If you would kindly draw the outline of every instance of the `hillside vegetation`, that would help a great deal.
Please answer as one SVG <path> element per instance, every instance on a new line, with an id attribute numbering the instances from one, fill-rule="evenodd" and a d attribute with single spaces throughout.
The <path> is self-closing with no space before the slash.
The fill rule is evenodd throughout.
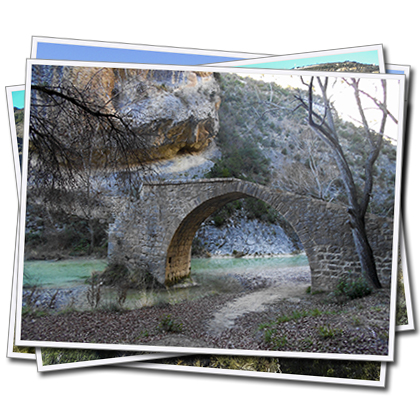
<path id="1" fill-rule="evenodd" d="M 336 165 L 328 149 L 311 131 L 306 124 L 304 110 L 296 109 L 297 103 L 295 96 L 303 93 L 297 89 L 283 88 L 273 83 L 266 83 L 251 78 L 233 74 L 221 74 L 220 79 L 222 101 L 219 114 L 220 122 L 220 129 L 215 141 L 221 151 L 221 156 L 207 175 L 209 177 L 234 177 L 266 185 L 328 201 L 346 203 L 342 182 Z M 391 216 L 393 212 L 396 148 L 390 141 L 386 141 L 376 164 L 374 175 L 374 187 L 369 211 L 382 216 Z M 367 143 L 362 128 L 336 117 L 336 124 L 341 140 L 341 144 L 353 173 L 357 186 L 361 191 L 365 180 L 364 165 L 367 155 Z"/>

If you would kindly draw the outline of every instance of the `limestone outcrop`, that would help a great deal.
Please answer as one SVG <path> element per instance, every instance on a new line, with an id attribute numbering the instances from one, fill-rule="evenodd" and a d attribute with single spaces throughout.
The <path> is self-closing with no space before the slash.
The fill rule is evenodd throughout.
<path id="1" fill-rule="evenodd" d="M 124 118 L 132 130 L 144 138 L 149 148 L 150 158 L 154 160 L 167 159 L 181 153 L 196 152 L 205 149 L 216 135 L 219 129 L 218 111 L 220 103 L 220 89 L 213 73 L 207 72 L 100 68 L 86 67 L 37 65 L 33 67 L 32 84 L 57 90 L 64 88 L 79 92 L 85 92 L 87 105 L 111 113 L 116 113 Z M 55 107 L 39 109 L 30 112 L 43 112 L 46 116 L 57 120 L 57 132 L 62 133 L 62 140 L 68 135 L 69 119 L 59 115 Z M 43 95 L 34 90 L 32 96 L 42 103 Z"/>

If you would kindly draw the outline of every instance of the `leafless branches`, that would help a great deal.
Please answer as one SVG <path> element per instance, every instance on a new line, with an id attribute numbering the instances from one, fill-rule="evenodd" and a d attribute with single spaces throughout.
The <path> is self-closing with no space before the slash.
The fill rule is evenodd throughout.
<path id="1" fill-rule="evenodd" d="M 33 84 L 31 88 L 32 96 L 30 120 L 30 164 L 29 171 L 33 183 L 45 189 L 66 189 L 74 187 L 77 183 L 77 174 L 89 167 L 93 171 L 111 172 L 122 171 L 130 177 L 142 167 L 149 157 L 147 142 L 141 132 L 134 128 L 131 120 L 114 109 L 111 105 L 111 97 L 107 100 L 102 99 L 94 92 L 92 79 L 100 76 L 100 72 L 96 72 L 83 86 L 77 86 L 68 82 L 55 86 L 46 86 L 42 84 Z"/>
<path id="2" fill-rule="evenodd" d="M 304 83 L 307 87 L 307 100 L 301 96 L 296 96 L 299 102 L 298 107 L 302 107 L 307 111 L 308 125 L 329 148 L 339 169 L 346 193 L 348 204 L 349 222 L 352 230 L 355 246 L 358 253 L 364 275 L 377 288 L 381 287 L 376 270 L 374 258 L 367 236 L 365 226 L 365 217 L 371 196 L 373 185 L 373 168 L 383 144 L 385 124 L 389 115 L 394 122 L 396 121 L 387 108 L 387 88 L 385 79 L 381 80 L 383 94 L 382 99 L 375 98 L 360 89 L 360 79 L 353 78 L 345 81 L 353 90 L 355 99 L 364 130 L 366 143 L 368 151 L 364 166 L 365 170 L 365 180 L 362 192 L 359 196 L 350 167 L 340 143 L 340 139 L 335 126 L 332 108 L 328 95 L 328 78 L 315 77 L 320 89 L 324 111 L 322 116 L 314 110 L 314 77 L 310 77 L 310 83 Z M 382 113 L 379 132 L 375 133 L 370 127 L 361 100 L 362 94 L 370 98 Z"/>

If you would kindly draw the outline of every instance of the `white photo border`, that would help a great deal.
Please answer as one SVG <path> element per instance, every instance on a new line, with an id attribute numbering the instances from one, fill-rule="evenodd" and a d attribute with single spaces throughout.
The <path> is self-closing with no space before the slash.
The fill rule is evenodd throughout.
<path id="1" fill-rule="evenodd" d="M 385 388 L 386 382 L 387 363 L 382 362 L 380 368 L 380 378 L 378 381 L 370 380 L 354 379 L 334 377 L 316 376 L 308 375 L 288 374 L 268 372 L 263 372 L 207 367 L 202 367 L 179 365 L 172 365 L 150 362 L 138 362 L 118 365 L 125 368 L 130 368 L 150 370 L 178 372 L 219 375 L 252 378 L 261 378 L 275 380 L 281 380 L 320 383 L 363 386 L 370 387 Z"/>
<path id="2" fill-rule="evenodd" d="M 88 361 L 82 361 L 65 363 L 48 365 L 43 364 L 42 348 L 37 347 L 35 351 L 38 372 L 47 372 L 79 368 L 108 365 L 115 365 L 125 363 L 141 362 L 152 358 L 154 360 L 167 358 L 169 353 L 152 353 L 150 354 L 114 357 Z M 169 357 L 177 357 L 182 355 L 173 354 Z"/>
<path id="3" fill-rule="evenodd" d="M 93 46 L 97 48 L 128 48 L 147 52 L 152 51 L 165 53 L 169 52 L 173 53 L 215 55 L 222 53 L 225 57 L 230 56 L 235 57 L 239 54 L 243 57 L 243 60 L 249 64 L 256 56 L 261 59 L 257 54 L 233 53 L 224 51 L 179 48 L 175 47 L 149 46 L 136 44 L 114 43 L 99 41 L 92 41 L 46 37 L 32 37 L 32 58 L 37 58 L 37 47 L 39 42 L 56 44 Z M 9 111 L 10 125 L 17 187 L 19 200 L 20 198 L 21 174 L 17 147 L 16 128 L 11 110 L 13 108 L 11 94 L 13 91 L 26 89 L 24 85 L 6 87 Z M 12 284 L 12 292 L 11 311 L 9 325 L 9 335 L 7 353 L 7 357 L 12 357 L 34 359 L 36 354 L 31 353 L 13 352 L 15 319 L 16 317 L 16 281 L 17 271 L 14 267 Z M 318 51 L 305 54 L 305 53 L 277 56 L 267 56 L 266 61 L 282 59 L 301 58 L 304 56 L 310 56 L 317 57 L 322 55 L 327 56 L 333 54 L 343 54 L 351 52 L 376 49 L 375 45 L 340 49 Z M 402 256 L 404 267 L 404 279 L 406 299 L 409 310 L 408 316 L 410 324 L 401 326 L 397 325 L 397 331 L 415 329 L 411 325 L 413 317 L 411 306 L 411 295 L 407 292 L 409 289 L 409 283 L 407 265 L 404 252 Z M 381 70 L 383 65 L 383 53 L 382 46 L 378 44 L 378 54 Z M 409 66 L 394 66 L 398 70 L 404 70 L 407 77 Z M 15 258 L 14 265 L 15 266 L 17 262 L 17 251 L 18 243 L 16 242 Z M 240 60 L 237 64 L 242 64 Z"/>
<path id="4" fill-rule="evenodd" d="M 239 350 L 194 348 L 133 345 L 120 345 L 89 343 L 83 343 L 83 348 L 137 350 L 190 353 L 204 353 L 267 356 L 314 358 L 320 358 L 355 360 L 392 361 L 394 356 L 396 282 L 398 255 L 396 251 L 398 243 L 399 224 L 394 224 L 393 247 L 393 262 L 392 267 L 389 350 L 387 355 L 353 355 L 349 354 L 305 353 L 270 351 Z M 31 85 L 31 70 L 33 65 L 88 67 L 103 67 L 141 69 L 195 71 L 202 71 L 205 66 L 141 65 L 121 63 L 73 62 L 58 60 L 44 60 L 28 59 L 27 66 L 26 87 Z M 400 84 L 400 91 L 399 118 L 404 117 L 404 88 L 405 76 L 399 75 L 375 74 L 365 73 L 358 75 L 354 73 L 312 72 L 307 71 L 304 76 L 318 76 L 331 78 L 338 77 L 358 77 L 368 79 L 397 79 Z M 398 129 L 397 158 L 394 219 L 399 221 L 400 184 L 402 145 L 403 138 L 402 125 L 400 122 Z M 80 343 L 62 343 L 43 341 L 27 341 L 21 340 L 21 314 L 18 310 L 16 333 L 16 345 L 52 347 L 80 347 Z M 222 67 L 211 67 L 210 71 L 224 73 L 231 72 L 249 74 L 262 74 L 261 69 L 241 68 L 229 69 Z M 18 285 L 18 308 L 22 303 L 22 272 L 24 255 L 23 250 L 19 248 Z M 24 144 L 28 141 L 29 129 L 30 95 L 25 94 L 25 115 Z M 26 182 L 22 182 L 22 197 L 20 218 L 25 217 L 26 211 Z M 278 70 L 268 70 L 264 69 L 263 74 L 301 75 L 300 71 Z M 27 147 L 24 146 L 22 179 L 26 181 L 27 167 Z M 20 234 L 19 239 L 20 243 L 24 243 L 24 227 L 20 227 Z M 27 93 L 31 91 L 27 89 Z"/>

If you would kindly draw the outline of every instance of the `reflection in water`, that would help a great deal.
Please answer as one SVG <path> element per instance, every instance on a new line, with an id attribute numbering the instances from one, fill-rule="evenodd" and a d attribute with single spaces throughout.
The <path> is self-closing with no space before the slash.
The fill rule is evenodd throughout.
<path id="1" fill-rule="evenodd" d="M 230 274 L 236 273 L 241 274 L 245 272 L 249 273 L 266 269 L 280 268 L 297 267 L 308 265 L 308 260 L 305 254 L 292 255 L 288 254 L 283 256 L 267 257 L 243 258 L 220 257 L 206 258 L 193 258 L 191 264 L 191 272 L 193 276 L 196 273 L 201 274 L 206 272 Z"/>
<path id="2" fill-rule="evenodd" d="M 301 277 L 302 273 L 309 272 L 309 267 L 307 258 L 305 254 L 293 255 L 285 255 L 272 257 L 240 258 L 216 257 L 205 259 L 192 259 L 191 268 L 191 278 L 195 282 L 202 288 L 211 290 L 218 293 L 237 292 L 263 287 L 271 286 L 287 281 L 289 282 Z"/>

